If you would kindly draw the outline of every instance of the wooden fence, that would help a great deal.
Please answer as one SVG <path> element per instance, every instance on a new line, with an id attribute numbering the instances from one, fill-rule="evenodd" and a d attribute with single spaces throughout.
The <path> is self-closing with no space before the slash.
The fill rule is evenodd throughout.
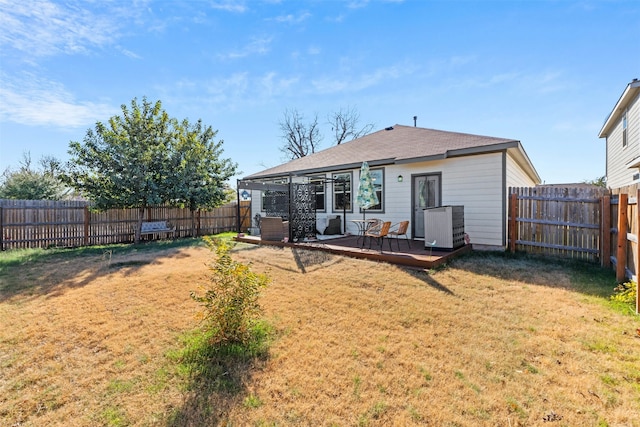
<path id="1" fill-rule="evenodd" d="M 548 255 L 569 257 L 591 261 L 600 260 L 601 224 L 601 199 L 608 191 L 602 188 L 569 187 L 565 188 L 540 186 L 529 188 L 510 188 L 509 240 L 511 252 L 517 250 Z"/>
<path id="2" fill-rule="evenodd" d="M 133 242 L 138 213 L 138 209 L 112 209 L 101 212 L 93 211 L 87 202 L 71 201 L 44 201 L 10 200 L 0 200 L 0 250 L 23 248 L 73 247 Z M 192 237 L 238 230 L 237 219 L 239 212 L 243 228 L 250 226 L 246 211 L 250 209 L 248 203 L 241 203 L 240 209 L 234 204 L 209 210 L 199 210 L 192 213 L 189 209 L 178 208 L 169 206 L 155 206 L 147 208 L 144 219 L 148 221 L 157 220 L 169 221 L 176 228 L 175 237 Z"/>
<path id="3" fill-rule="evenodd" d="M 640 271 L 640 187 L 636 185 L 612 190 L 579 187 L 571 188 L 541 187 L 509 189 L 509 248 L 512 252 L 519 250 L 534 253 L 574 258 L 597 262 L 608 268 L 614 267 L 617 281 L 622 282 L 628 279 L 638 282 Z M 637 292 L 636 313 L 640 310 L 640 292 Z"/>

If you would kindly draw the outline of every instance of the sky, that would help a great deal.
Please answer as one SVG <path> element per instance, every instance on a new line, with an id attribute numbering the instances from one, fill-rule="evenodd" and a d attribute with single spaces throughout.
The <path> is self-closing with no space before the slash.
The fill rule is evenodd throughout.
<path id="1" fill-rule="evenodd" d="M 374 131 L 398 124 L 422 127 L 520 140 L 542 181 L 549 184 L 584 182 L 605 175 L 605 139 L 598 139 L 598 132 L 628 83 L 640 75 L 640 1 L 540 0 L 534 1 L 304 0 L 94 0 L 90 1 L 0 0 L 0 171 L 17 167 L 27 153 L 35 165 L 40 158 L 52 156 L 67 162 L 70 141 L 82 141 L 87 131 L 121 113 L 121 105 L 145 98 L 158 101 L 172 118 L 202 121 L 218 131 L 216 140 L 223 140 L 223 157 L 238 163 L 238 178 L 284 163 L 280 125 L 286 111 L 298 111 L 308 123 L 317 115 L 324 136 L 321 149 L 332 146 L 328 115 L 349 108 L 358 113 L 361 125 L 374 124 Z"/>

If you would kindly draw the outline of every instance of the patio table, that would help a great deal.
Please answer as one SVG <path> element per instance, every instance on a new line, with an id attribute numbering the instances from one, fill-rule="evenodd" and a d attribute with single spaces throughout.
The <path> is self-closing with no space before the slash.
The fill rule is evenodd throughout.
<path id="1" fill-rule="evenodd" d="M 356 241 L 356 245 L 359 239 L 362 239 L 362 244 L 364 247 L 364 237 L 365 233 L 371 224 L 377 222 L 377 219 L 356 219 L 354 220 L 350 220 L 350 222 L 355 223 L 358 228 L 358 236 Z"/>

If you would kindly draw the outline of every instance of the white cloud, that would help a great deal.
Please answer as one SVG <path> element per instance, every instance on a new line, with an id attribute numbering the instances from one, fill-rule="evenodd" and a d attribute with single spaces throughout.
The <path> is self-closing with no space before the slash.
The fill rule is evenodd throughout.
<path id="1" fill-rule="evenodd" d="M 228 53 L 223 55 L 218 55 L 222 59 L 237 59 L 246 57 L 254 54 L 263 55 L 269 52 L 272 39 L 271 37 L 265 37 L 261 38 L 256 38 L 252 39 L 249 43 L 237 51 Z"/>
<path id="2" fill-rule="evenodd" d="M 389 80 L 396 80 L 401 77 L 411 74 L 415 71 L 415 67 L 405 64 L 403 65 L 396 65 L 375 70 L 372 72 L 346 78 L 324 78 L 312 80 L 312 84 L 316 91 L 323 94 L 347 91 L 348 92 L 356 92 L 371 87 L 380 85 Z"/>
<path id="3" fill-rule="evenodd" d="M 103 46 L 111 43 L 118 38 L 118 18 L 109 13 L 95 14 L 84 7 L 87 3 L 57 3 L 46 0 L 27 0 L 19 2 L 14 2 L 7 0 L 0 0 L 0 26 L 3 30 L 0 34 L 0 45 L 4 50 L 13 49 L 38 57 L 66 54 L 86 53 L 90 48 Z"/>
<path id="4" fill-rule="evenodd" d="M 275 21 L 281 23 L 298 24 L 308 19 L 312 15 L 308 12 L 303 12 L 297 15 L 290 14 L 278 16 L 272 19 Z"/>
<path id="5" fill-rule="evenodd" d="M 73 96 L 66 91 L 62 85 L 56 82 L 39 78 L 34 75 L 27 75 L 19 82 L 10 82 L 3 78 L 0 85 L 0 121 L 9 121 L 25 125 L 38 126 L 54 126 L 62 128 L 90 126 L 99 120 L 103 120 L 117 113 L 118 109 L 110 105 L 75 100 Z"/>
<path id="6" fill-rule="evenodd" d="M 227 0 L 225 1 L 221 1 L 213 2 L 209 5 L 214 9 L 222 10 L 224 11 L 238 13 L 244 13 L 247 9 L 244 1 Z"/>

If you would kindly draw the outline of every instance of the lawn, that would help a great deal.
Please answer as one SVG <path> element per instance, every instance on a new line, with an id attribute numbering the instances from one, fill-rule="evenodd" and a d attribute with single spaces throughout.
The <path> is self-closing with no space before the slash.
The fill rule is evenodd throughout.
<path id="1" fill-rule="evenodd" d="M 233 251 L 234 259 L 251 264 L 255 272 L 266 272 L 272 280 L 259 299 L 273 332 L 267 355 L 224 365 L 208 365 L 192 355 L 199 342 L 199 306 L 189 295 L 208 281 L 212 252 L 196 240 L 173 243 L 62 251 L 20 251 L 0 254 L 0 424 L 9 426 L 78 425 L 196 426 L 201 425 L 262 426 L 534 426 L 640 426 L 640 318 L 623 312 L 607 300 L 615 285 L 612 273 L 588 265 L 482 253 L 459 258 L 445 268 L 426 272 L 306 250 L 240 245 Z"/>

